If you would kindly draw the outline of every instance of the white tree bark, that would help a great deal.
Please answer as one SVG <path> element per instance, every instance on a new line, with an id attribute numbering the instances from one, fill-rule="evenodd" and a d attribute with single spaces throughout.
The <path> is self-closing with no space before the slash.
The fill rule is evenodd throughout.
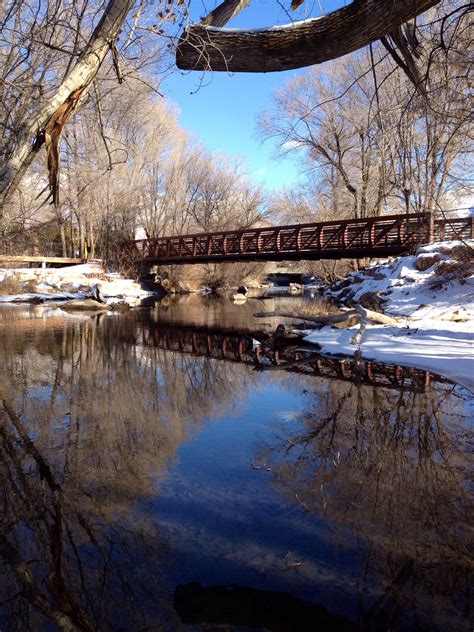
<path id="1" fill-rule="evenodd" d="M 24 123 L 23 127 L 20 131 L 17 143 L 8 161 L 0 170 L 0 218 L 2 208 L 7 198 L 18 185 L 26 170 L 33 158 L 45 141 L 45 131 L 48 124 L 59 110 L 68 110 L 66 118 L 72 114 L 75 108 L 78 93 L 82 94 L 86 92 L 97 73 L 127 14 L 134 0 L 109 0 L 101 19 L 91 36 L 87 46 L 75 65 L 50 99 Z M 68 101 L 74 93 L 76 101 L 68 107 Z"/>

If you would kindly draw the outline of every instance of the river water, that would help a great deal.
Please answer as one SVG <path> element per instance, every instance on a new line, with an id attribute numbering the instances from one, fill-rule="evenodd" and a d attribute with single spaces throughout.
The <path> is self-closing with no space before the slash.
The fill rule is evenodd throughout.
<path id="1" fill-rule="evenodd" d="M 473 407 L 471 394 L 461 387 L 422 371 L 318 357 L 314 349 L 273 349 L 264 340 L 277 321 L 252 317 L 257 309 L 299 309 L 305 299 L 284 297 L 234 306 L 229 300 L 195 296 L 165 299 L 147 308 L 116 315 L 70 316 L 58 308 L 3 308 L 0 312 L 0 473 L 2 482 L 0 506 L 0 630 L 332 630 L 472 630 Z"/>

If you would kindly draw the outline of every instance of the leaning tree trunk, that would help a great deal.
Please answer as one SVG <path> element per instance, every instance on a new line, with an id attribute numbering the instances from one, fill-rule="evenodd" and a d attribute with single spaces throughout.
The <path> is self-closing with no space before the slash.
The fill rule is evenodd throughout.
<path id="1" fill-rule="evenodd" d="M 57 202 L 58 149 L 62 130 L 67 120 L 74 112 L 80 100 L 95 77 L 122 24 L 134 0 L 109 0 L 102 17 L 92 34 L 88 43 L 73 69 L 69 73 L 51 98 L 24 123 L 10 158 L 0 170 L 0 218 L 2 214 L 2 208 L 17 188 L 27 168 L 42 145 L 46 143 L 48 154 L 48 164 L 51 192 L 53 196 L 53 201 Z"/>
<path id="2" fill-rule="evenodd" d="M 288 70 L 324 62 L 357 50 L 391 33 L 403 24 L 436 4 L 440 0 L 354 0 L 346 6 L 323 16 L 279 26 L 251 30 L 221 28 L 224 18 L 204 20 L 187 28 L 181 36 L 176 55 L 177 66 L 182 69 L 236 72 L 264 72 Z M 233 5 L 234 12 L 228 11 L 228 15 L 232 15 L 247 3 L 227 0 L 223 5 Z"/>

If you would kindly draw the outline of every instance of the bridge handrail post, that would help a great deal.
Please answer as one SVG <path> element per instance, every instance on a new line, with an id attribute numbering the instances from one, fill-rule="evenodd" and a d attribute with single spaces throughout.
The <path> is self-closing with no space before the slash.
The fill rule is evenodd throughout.
<path id="1" fill-rule="evenodd" d="M 368 233 L 369 247 L 373 248 L 374 247 L 375 237 L 375 219 L 373 218 L 368 218 Z"/>
<path id="2" fill-rule="evenodd" d="M 397 220 L 398 228 L 397 237 L 398 235 L 398 241 L 399 245 L 403 245 L 405 239 L 406 233 L 405 218 L 404 218 Z"/>
<path id="3" fill-rule="evenodd" d="M 245 253 L 244 252 L 244 235 L 243 231 L 241 231 L 237 233 L 239 236 L 239 254 Z"/>
<path id="4" fill-rule="evenodd" d="M 318 248 L 320 250 L 324 249 L 323 248 L 324 235 L 323 232 L 323 225 L 322 227 L 321 225 L 316 227 L 316 236 Z"/>
<path id="5" fill-rule="evenodd" d="M 344 222 L 343 225 L 344 226 L 342 236 L 342 248 L 346 248 L 347 244 L 348 232 L 348 222 Z"/>

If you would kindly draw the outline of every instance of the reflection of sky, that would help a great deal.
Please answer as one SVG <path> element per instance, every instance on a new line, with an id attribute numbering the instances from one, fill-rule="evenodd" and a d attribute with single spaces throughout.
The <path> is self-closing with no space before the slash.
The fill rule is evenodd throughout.
<path id="1" fill-rule="evenodd" d="M 183 127 L 195 135 L 210 149 L 245 158 L 248 171 L 256 182 L 264 183 L 271 189 L 284 185 L 297 184 L 299 169 L 295 159 L 290 157 L 276 161 L 272 159 L 275 148 L 274 143 L 268 141 L 263 144 L 257 136 L 256 127 L 256 117 L 271 104 L 271 95 L 291 77 L 304 70 L 263 74 L 241 73 L 230 75 L 226 73 L 207 74 L 175 71 L 163 86 L 165 93 L 176 102 L 181 112 L 179 119 Z M 257 0 L 253 2 L 228 23 L 229 28 L 259 27 L 285 23 L 310 16 L 316 16 L 346 4 L 343 0 L 327 0 L 316 3 L 303 3 L 299 10 L 286 14 L 282 7 L 289 7 L 290 2 L 280 3 Z M 192 20 L 197 20 L 215 6 L 210 4 L 206 9 L 200 2 L 192 13 Z"/>
<path id="2" fill-rule="evenodd" d="M 160 493 L 153 503 L 160 531 L 169 537 L 173 567 L 168 570 L 181 583 L 197 581 L 205 585 L 220 584 L 248 585 L 268 590 L 291 591 L 306 599 L 317 601 L 323 598 L 329 609 L 334 598 L 333 607 L 347 615 L 354 615 L 349 602 L 341 609 L 338 599 L 339 588 L 334 591 L 332 587 L 341 585 L 343 575 L 349 583 L 356 580 L 357 572 L 345 566 L 352 554 L 335 554 L 323 540 L 328 528 L 323 521 L 308 514 L 297 502 L 291 503 L 272 486 L 272 474 L 264 457 L 258 455 L 261 446 L 275 441 L 275 424 L 281 416 L 280 410 L 288 411 L 293 418 L 306 406 L 305 397 L 285 389 L 260 374 L 255 380 L 255 386 L 247 394 L 237 394 L 241 415 L 237 418 L 222 410 L 222 416 L 208 421 L 199 434 L 181 445 L 177 451 L 176 464 L 168 470 L 166 478 L 160 482 Z M 290 429 L 288 418 L 284 429 Z"/>
<path id="3" fill-rule="evenodd" d="M 0 372 L 9 373 L 22 348 L 26 375 L 41 375 L 50 382 L 51 394 L 57 377 L 60 398 L 49 417 L 39 415 L 37 383 L 23 396 L 29 382 L 19 371 L 11 389 L 23 421 L 42 431 L 30 435 L 55 470 L 65 474 L 65 498 L 74 509 L 81 508 L 99 536 L 111 533 L 116 557 L 128 581 L 141 577 L 145 602 L 150 585 L 171 604 L 175 585 L 196 581 L 204 585 L 238 584 L 260 589 L 285 591 L 356 620 L 361 590 L 365 606 L 373 604 L 384 591 L 391 576 L 383 571 L 384 547 L 378 557 L 377 541 L 397 531 L 400 515 L 382 505 L 375 528 L 366 505 L 372 503 L 374 487 L 385 481 L 368 457 L 381 453 L 387 465 L 385 484 L 399 473 L 391 438 L 399 431 L 392 417 L 399 406 L 401 423 L 412 437 L 410 450 L 403 448 L 401 461 L 411 470 L 423 433 L 417 438 L 417 413 L 430 415 L 433 409 L 440 413 L 439 426 L 447 440 L 446 458 L 431 461 L 434 471 L 425 481 L 422 475 L 411 500 L 409 480 L 396 479 L 395 505 L 403 494 L 403 527 L 412 525 L 413 508 L 424 491 L 441 509 L 448 508 L 448 522 L 441 523 L 442 537 L 458 536 L 462 548 L 467 501 L 451 502 L 451 479 L 444 475 L 453 463 L 464 477 L 467 427 L 463 414 L 469 410 L 464 389 L 439 384 L 432 400 L 419 393 L 402 397 L 398 390 L 364 387 L 359 392 L 350 383 L 279 372 L 259 373 L 249 366 L 132 345 L 137 324 L 130 313 L 99 321 L 94 335 L 70 337 L 69 342 L 84 354 L 73 373 L 66 358 L 59 374 L 49 370 L 63 347 L 61 335 L 50 339 L 47 319 L 30 344 L 25 344 L 23 327 L 5 338 L 10 367 L 0 364 Z M 289 448 L 299 436 L 305 446 L 308 433 L 329 418 L 350 389 L 353 393 L 334 426 L 336 442 L 330 456 L 329 477 L 311 482 L 317 460 L 323 457 L 315 446 Z M 414 528 L 416 538 L 433 534 L 429 521 Z M 55 429 L 59 416 L 72 411 L 71 423 Z M 152 593 L 144 609 L 150 616 L 157 604 Z M 349 526 L 351 509 L 360 520 L 358 531 Z M 333 513 L 320 501 L 337 496 Z M 368 549 L 373 557 L 365 579 L 363 569 Z M 352 416 L 357 404 L 363 407 L 365 421 Z M 461 616 L 455 611 L 449 622 L 453 631 Z M 99 362 L 93 362 L 93 349 L 96 340 Z M 110 346 L 104 355 L 100 335 Z M 324 431 L 327 440 L 333 432 L 329 423 Z M 82 437 L 74 453 L 77 429 Z M 353 502 L 362 480 L 362 495 Z M 358 432 L 361 442 L 353 457 Z M 393 487 L 382 486 L 384 497 Z M 87 331 L 85 322 L 75 333 Z M 326 497 L 319 491 L 323 479 Z M 139 314 L 146 324 L 147 311 Z M 402 527 L 402 543 L 408 535 Z M 419 609 L 430 611 L 422 601 Z M 23 409 L 20 399 L 29 402 Z M 39 559 L 42 551 L 31 556 Z"/>

